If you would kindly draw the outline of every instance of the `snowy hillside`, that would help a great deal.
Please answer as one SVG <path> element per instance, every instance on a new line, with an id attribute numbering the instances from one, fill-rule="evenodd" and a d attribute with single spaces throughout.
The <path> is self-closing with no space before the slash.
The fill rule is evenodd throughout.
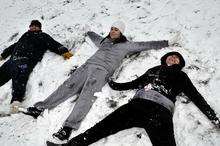
<path id="1" fill-rule="evenodd" d="M 39 101 L 43 100 L 68 78 L 68 75 L 73 66 L 83 64 L 97 49 L 87 37 L 84 41 L 83 36 L 86 24 L 90 26 L 92 30 L 103 36 L 108 34 L 112 22 L 119 19 L 123 20 L 126 24 L 125 34 L 130 40 L 137 41 L 141 41 L 170 39 L 179 34 L 181 38 L 180 43 L 182 47 L 167 48 L 157 51 L 142 52 L 138 57 L 132 55 L 131 59 L 125 59 L 121 67 L 122 70 L 117 81 L 123 82 L 131 80 L 142 74 L 148 69 L 160 63 L 159 59 L 164 54 L 172 50 L 179 51 L 186 58 L 186 66 L 184 70 L 192 80 L 194 84 L 207 101 L 220 117 L 220 45 L 220 0 L 37 0 L 0 0 L 0 54 L 4 48 L 17 41 L 22 34 L 28 29 L 29 24 L 32 19 L 38 19 L 42 22 L 42 26 L 43 31 L 49 34 L 55 39 L 70 48 L 77 48 L 75 55 L 70 60 L 66 61 L 61 57 L 53 53 L 49 52 L 45 54 L 43 59 L 35 68 L 30 77 L 27 87 L 26 99 L 23 104 L 26 107 L 30 106 Z M 45 146 L 45 140 L 53 140 L 51 135 L 61 127 L 63 122 L 71 111 L 73 106 L 74 97 L 61 104 L 53 110 L 44 112 L 44 115 L 36 120 L 28 116 L 19 113 L 9 117 L 0 118 L 0 146 Z M 220 146 L 220 131 L 216 131 L 213 126 L 201 112 L 191 102 L 187 104 L 183 103 L 185 99 L 179 98 L 176 104 L 174 119 L 173 117 L 176 142 L 178 146 Z M 72 137 L 86 130 L 121 105 L 125 103 L 134 95 L 134 91 L 124 92 L 112 91 L 107 84 L 103 87 L 102 92 L 97 93 L 98 98 L 78 131 L 72 133 Z M 151 142 L 143 129 L 139 128 L 133 128 L 118 133 L 93 144 L 95 146 L 150 146 Z M 0 88 L 0 109 L 9 104 L 11 97 L 11 81 Z M 1 66 L 5 61 L 0 61 Z"/>

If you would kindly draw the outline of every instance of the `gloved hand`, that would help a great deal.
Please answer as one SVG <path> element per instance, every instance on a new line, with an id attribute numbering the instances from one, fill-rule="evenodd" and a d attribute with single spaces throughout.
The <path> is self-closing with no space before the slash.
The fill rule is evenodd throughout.
<path id="1" fill-rule="evenodd" d="M 69 59 L 74 55 L 69 51 L 63 54 L 62 55 L 65 60 Z"/>

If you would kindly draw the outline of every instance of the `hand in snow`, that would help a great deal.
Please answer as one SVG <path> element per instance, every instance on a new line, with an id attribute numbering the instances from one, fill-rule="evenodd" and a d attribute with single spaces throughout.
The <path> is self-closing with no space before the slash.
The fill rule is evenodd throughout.
<path id="1" fill-rule="evenodd" d="M 70 52 L 70 51 L 63 54 L 62 55 L 65 60 L 69 59 L 74 55 Z"/>
<path id="2" fill-rule="evenodd" d="M 81 30 L 83 39 L 84 41 L 86 36 L 87 36 L 87 32 L 91 31 L 91 29 L 89 25 L 87 24 L 86 23 L 84 26 L 83 25 Z"/>
<path id="3" fill-rule="evenodd" d="M 85 24 L 84 28 L 84 32 L 87 33 L 89 31 L 91 31 L 91 27 L 87 24 Z"/>
<path id="4" fill-rule="evenodd" d="M 85 24 L 83 28 L 84 34 L 83 36 L 86 37 L 88 32 L 91 31 L 91 27 L 87 24 Z"/>
<path id="5" fill-rule="evenodd" d="M 180 41 L 181 39 L 180 32 L 177 32 L 174 37 L 169 40 L 168 45 L 172 47 L 181 47 Z"/>

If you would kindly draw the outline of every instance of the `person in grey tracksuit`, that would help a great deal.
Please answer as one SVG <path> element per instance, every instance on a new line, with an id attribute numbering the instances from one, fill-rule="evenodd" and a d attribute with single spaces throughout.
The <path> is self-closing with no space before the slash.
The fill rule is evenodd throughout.
<path id="1" fill-rule="evenodd" d="M 79 127 L 82 121 L 89 111 L 95 101 L 97 97 L 95 97 L 93 93 L 101 91 L 102 87 L 107 83 L 108 79 L 112 76 L 114 72 L 120 65 L 122 61 L 126 55 L 130 55 L 138 52 L 143 51 L 154 49 L 160 49 L 168 46 L 168 41 L 163 40 L 163 41 L 134 42 L 127 41 L 126 37 L 123 34 L 125 26 L 123 22 L 119 21 L 112 24 L 111 30 L 108 36 L 104 38 L 94 32 L 89 31 L 87 34 L 92 41 L 98 48 L 97 52 L 91 57 L 68 78 L 62 85 L 47 98 L 44 101 L 36 103 L 33 108 L 29 106 L 27 114 L 37 118 L 44 109 L 52 109 L 62 102 L 75 95 L 80 94 L 73 109 L 70 115 L 65 121 L 63 127 L 56 133 L 52 135 L 61 140 L 68 139 L 71 133 L 71 130 L 77 130 Z"/>

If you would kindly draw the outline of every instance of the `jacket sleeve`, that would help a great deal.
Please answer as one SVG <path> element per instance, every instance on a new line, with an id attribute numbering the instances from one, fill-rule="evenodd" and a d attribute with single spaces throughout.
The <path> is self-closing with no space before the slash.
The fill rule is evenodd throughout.
<path id="1" fill-rule="evenodd" d="M 4 50 L 1 55 L 3 59 L 5 59 L 12 54 L 17 43 L 15 43 L 13 44 Z"/>
<path id="2" fill-rule="evenodd" d="M 142 51 L 148 51 L 146 50 L 156 49 L 154 50 L 160 49 L 166 47 L 168 47 L 168 42 L 167 40 L 163 40 L 161 41 L 156 41 L 140 42 L 130 42 L 130 44 L 128 46 L 128 50 L 130 53 L 134 53 Z"/>
<path id="3" fill-rule="evenodd" d="M 16 44 L 17 46 L 19 42 L 21 42 L 26 38 L 27 32 L 23 34 L 16 43 L 13 44 L 4 50 L 1 55 L 3 59 L 5 59 L 9 56 L 12 55 L 13 52 L 16 46 Z"/>
<path id="4" fill-rule="evenodd" d="M 214 111 L 205 100 L 201 94 L 200 94 L 192 83 L 188 76 L 185 73 L 186 80 L 184 90 L 184 94 L 191 99 L 194 103 L 200 110 L 203 113 L 207 116 L 209 120 L 213 121 L 220 120 L 217 117 L 215 112 Z"/>
<path id="5" fill-rule="evenodd" d="M 88 31 L 87 34 L 94 44 L 98 47 L 100 46 L 100 42 L 102 41 L 103 37 L 102 37 L 96 33 L 91 31 Z"/>
<path id="6" fill-rule="evenodd" d="M 69 51 L 68 50 L 68 49 L 58 42 L 53 39 L 52 37 L 47 34 L 46 33 L 46 38 L 45 39 L 47 47 L 49 50 L 57 54 L 61 55 Z"/>
<path id="7" fill-rule="evenodd" d="M 147 84 L 149 83 L 149 78 L 147 72 L 146 73 L 134 80 L 129 82 L 123 83 L 117 83 L 111 80 L 110 82 L 109 80 L 109 85 L 112 89 L 121 91 L 123 90 L 138 89 L 142 88 Z"/>

